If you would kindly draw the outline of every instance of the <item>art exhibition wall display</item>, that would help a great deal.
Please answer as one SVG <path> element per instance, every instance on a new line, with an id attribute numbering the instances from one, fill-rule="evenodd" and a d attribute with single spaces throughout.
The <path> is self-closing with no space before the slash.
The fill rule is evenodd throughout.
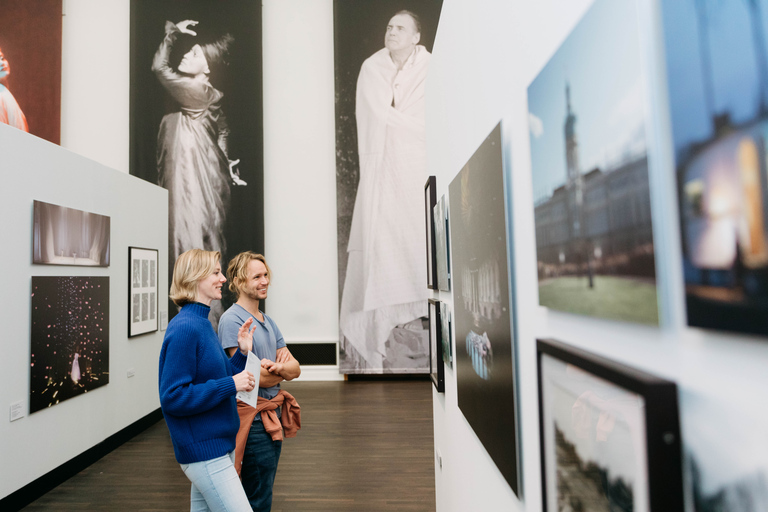
<path id="1" fill-rule="evenodd" d="M 437 391 L 441 393 L 445 391 L 444 373 L 443 352 L 442 337 L 441 302 L 433 299 L 428 299 L 429 319 L 430 355 L 430 376 L 433 384 Z"/>
<path id="2" fill-rule="evenodd" d="M 515 493 L 519 495 L 520 489 L 516 379 L 514 355 L 514 332 L 509 283 L 504 173 L 500 123 L 483 142 L 449 185 L 454 299 L 453 313 L 456 348 L 454 354 L 459 409 Z"/>
<path id="3" fill-rule="evenodd" d="M 438 289 L 442 291 L 451 291 L 450 281 L 449 240 L 448 234 L 449 230 L 448 225 L 448 212 L 446 208 L 446 202 L 444 194 L 433 208 L 436 238 L 436 243 L 435 247 L 436 253 Z"/>
<path id="4" fill-rule="evenodd" d="M 757 511 L 768 510 L 768 439 L 765 434 L 768 428 L 765 407 L 755 404 L 740 408 L 731 400 L 706 397 L 692 390 L 681 390 L 680 400 L 684 453 L 690 491 L 686 494 L 690 499 L 692 512 L 740 511 Z"/>
<path id="5" fill-rule="evenodd" d="M 334 42 L 335 76 L 337 228 L 340 311 L 339 368 L 343 374 L 429 373 L 428 289 L 424 285 L 428 278 L 424 259 L 427 248 L 423 225 L 425 197 L 421 194 L 428 177 L 426 161 L 425 85 L 443 0 L 334 0 Z M 388 35 L 388 25 L 404 27 L 401 36 Z M 409 60 L 400 70 L 392 63 L 401 58 Z M 404 9 L 413 12 L 420 21 L 405 13 L 397 14 Z"/>
<path id="6" fill-rule="evenodd" d="M 677 402 L 677 389 L 674 383 L 554 340 L 537 340 L 542 473 L 544 512 L 568 510 L 607 510 L 643 512 L 662 510 L 683 511 L 683 481 L 680 430 Z"/>
<path id="7" fill-rule="evenodd" d="M 128 303 L 129 307 L 128 330 L 128 336 L 131 337 L 158 330 L 158 250 L 133 247 L 129 247 L 129 292 Z"/>
<path id="8" fill-rule="evenodd" d="M 743 2 L 701 2 L 693 0 L 662 0 L 661 7 L 665 43 L 670 113 L 681 226 L 683 267 L 688 325 L 693 326 L 766 335 L 768 331 L 768 167 L 766 163 L 766 140 L 768 136 L 768 47 L 764 15 L 768 9 L 767 0 Z"/>
<path id="9" fill-rule="evenodd" d="M 61 0 L 38 0 L 31 2 L 20 0 L 0 0 L 0 11 L 4 20 L 0 42 L 0 92 L 0 122 L 4 123 L 56 144 L 60 144 L 61 117 L 62 25 L 63 13 Z"/>
<path id="10" fill-rule="evenodd" d="M 111 226 L 110 217 L 35 200 L 33 204 L 33 264 L 109 267 L 110 263 L 110 246 Z"/>
<path id="11" fill-rule="evenodd" d="M 596 0 L 528 88 L 528 101 L 539 293 L 540 304 L 555 310 L 609 319 L 657 325 L 659 321 L 648 165 L 649 158 L 646 132 L 645 79 L 640 48 L 636 0 Z"/>
<path id="12" fill-rule="evenodd" d="M 445 302 L 440 302 L 441 335 L 442 351 L 442 358 L 444 363 L 448 365 L 451 369 L 453 365 L 453 347 L 451 337 L 451 312 L 447 303 Z"/>
<path id="13" fill-rule="evenodd" d="M 32 276 L 31 308 L 30 409 L 32 413 L 93 390 L 109 383 L 109 276 L 84 277 Z"/>
<path id="14" fill-rule="evenodd" d="M 427 261 L 427 288 L 435 290 L 438 289 L 437 284 L 437 274 L 435 244 L 435 226 L 433 216 L 433 210 L 436 204 L 436 176 L 430 176 L 427 181 L 424 188 L 425 198 L 426 245 L 427 249 L 426 253 Z"/>
<path id="15" fill-rule="evenodd" d="M 168 190 L 169 218 L 168 283 L 178 254 L 194 248 L 222 252 L 222 266 L 236 254 L 247 250 L 264 253 L 263 179 L 262 4 L 249 0 L 198 0 L 176 1 L 130 0 L 130 173 Z M 219 316 L 235 299 L 225 288 L 222 300 L 211 303 L 211 319 L 216 326 Z M 178 308 L 169 301 L 169 315 L 173 317 Z M 198 66 L 202 56 L 206 65 Z"/>

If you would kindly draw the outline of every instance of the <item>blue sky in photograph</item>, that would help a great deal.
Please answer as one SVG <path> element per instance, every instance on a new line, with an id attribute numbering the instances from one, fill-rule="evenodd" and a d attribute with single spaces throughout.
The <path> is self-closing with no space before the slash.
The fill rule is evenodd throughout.
<path id="1" fill-rule="evenodd" d="M 595 167 L 604 168 L 620 160 L 625 153 L 639 154 L 645 151 L 644 108 L 644 89 L 639 48 L 638 21 L 635 0 L 597 0 L 528 88 L 528 97 L 534 201 L 538 203 L 550 196 L 552 191 L 566 182 L 566 170 L 564 125 L 567 113 L 565 89 L 566 83 L 570 83 L 572 111 L 577 115 L 576 130 L 579 143 L 580 167 L 584 174 Z"/>
<path id="2" fill-rule="evenodd" d="M 711 55 L 711 76 L 715 111 L 719 113 L 728 112 L 733 122 L 738 124 L 751 120 L 758 114 L 759 98 L 758 69 L 748 0 L 662 0 L 662 8 L 671 116 L 675 151 L 679 151 L 695 141 L 706 140 L 713 135 L 711 113 L 707 112 L 704 88 L 704 75 L 699 40 L 699 18 L 696 7 L 703 6 L 707 16 L 706 29 Z M 763 16 L 760 23 L 767 35 L 766 15 L 768 0 L 757 0 Z"/>

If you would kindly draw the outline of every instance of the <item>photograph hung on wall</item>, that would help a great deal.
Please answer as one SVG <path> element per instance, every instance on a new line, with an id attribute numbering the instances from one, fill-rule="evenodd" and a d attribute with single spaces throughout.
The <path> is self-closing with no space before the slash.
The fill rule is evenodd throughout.
<path id="1" fill-rule="evenodd" d="M 670 112 L 676 169 L 688 325 L 692 326 L 768 335 L 768 166 L 766 162 L 766 140 L 768 136 L 768 44 L 766 40 L 768 1 L 716 2 L 696 0 L 662 0 L 661 5 L 666 57 Z"/>
<path id="2" fill-rule="evenodd" d="M 92 390 L 109 383 L 109 277 L 33 276 L 31 300 L 30 414 Z"/>
<path id="3" fill-rule="evenodd" d="M 739 406 L 734 401 L 708 397 L 690 390 L 683 390 L 680 395 L 681 416 L 686 474 L 690 490 L 691 512 L 741 511 L 752 512 L 768 510 L 768 437 L 764 434 L 768 429 L 768 416 L 764 407 Z"/>
<path id="4" fill-rule="evenodd" d="M 110 217 L 80 210 L 33 200 L 33 237 L 32 260 L 34 264 L 84 266 L 109 267 L 110 263 L 110 250 L 111 226 Z"/>
<path id="5" fill-rule="evenodd" d="M 169 195 L 169 283 L 176 258 L 183 252 L 195 248 L 222 252 L 222 266 L 233 256 L 247 250 L 262 253 L 264 248 L 263 189 L 262 67 L 261 3 L 248 0 L 224 0 L 213 2 L 206 0 L 131 0 L 130 9 L 130 173 L 166 188 Z M 225 287 L 224 299 L 212 302 L 210 318 L 216 327 L 220 315 L 234 300 Z M 173 318 L 178 308 L 169 302 L 169 315 Z"/>
<path id="6" fill-rule="evenodd" d="M 158 271 L 159 267 L 158 256 L 158 250 L 135 247 L 129 247 L 129 260 L 128 337 L 136 336 L 158 330 Z"/>
<path id="7" fill-rule="evenodd" d="M 446 200 L 444 194 L 434 207 L 433 211 L 435 227 L 435 247 L 437 267 L 437 277 L 438 289 L 442 291 L 450 291 L 451 288 L 450 283 L 451 278 L 450 273 L 449 247 L 448 234 L 448 212 L 446 208 Z"/>
<path id="8" fill-rule="evenodd" d="M 343 374 L 429 373 L 429 339 L 425 255 L 427 248 L 422 219 L 425 198 L 421 194 L 427 180 L 425 120 L 425 86 L 433 44 L 443 0 L 334 0 L 337 228 L 340 311 L 339 368 Z"/>
<path id="9" fill-rule="evenodd" d="M 447 303 L 445 302 L 440 302 L 441 335 L 442 351 L 442 358 L 444 363 L 448 365 L 449 369 L 453 367 L 453 348 L 451 338 L 451 313 Z"/>
<path id="10" fill-rule="evenodd" d="M 516 369 L 514 352 L 515 332 L 508 265 L 504 171 L 501 124 L 497 124 L 449 185 L 453 280 L 453 324 L 456 342 L 454 356 L 459 409 L 516 495 L 520 492 L 520 470 L 517 401 Z"/>
<path id="11" fill-rule="evenodd" d="M 430 348 L 430 377 L 434 386 L 439 393 L 445 392 L 442 335 L 441 301 L 433 299 L 428 299 L 428 305 Z"/>
<path id="12" fill-rule="evenodd" d="M 555 340 L 537 340 L 541 453 L 544 512 L 571 510 L 646 512 L 661 510 L 684 511 L 682 458 L 676 384 Z"/>
<path id="13" fill-rule="evenodd" d="M 652 225 L 645 106 L 645 79 L 641 58 L 636 0 L 596 0 L 528 88 L 529 122 L 540 304 L 555 310 L 615 320 L 658 325 L 657 283 Z"/>
<path id="14" fill-rule="evenodd" d="M 31 2 L 24 0 L 0 0 L 0 12 L 3 18 L 3 26 L 0 35 L 0 123 L 4 123 L 56 144 L 60 144 L 61 116 L 61 97 L 62 19 L 63 15 L 62 0 L 38 0 Z"/>
<path id="15" fill-rule="evenodd" d="M 437 284 L 437 275 L 435 245 L 435 226 L 433 216 L 433 210 L 436 204 L 436 176 L 429 176 L 424 188 L 425 198 L 426 247 L 427 269 L 427 288 L 435 290 L 438 289 Z"/>

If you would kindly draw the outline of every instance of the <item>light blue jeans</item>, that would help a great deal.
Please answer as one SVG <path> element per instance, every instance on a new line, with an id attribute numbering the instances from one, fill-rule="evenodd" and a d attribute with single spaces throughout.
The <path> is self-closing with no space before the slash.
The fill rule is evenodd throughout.
<path id="1" fill-rule="evenodd" d="M 192 484 L 190 512 L 251 512 L 251 507 L 234 466 L 235 453 L 231 452 L 228 454 L 214 459 L 188 464 L 181 464 L 181 468 Z"/>

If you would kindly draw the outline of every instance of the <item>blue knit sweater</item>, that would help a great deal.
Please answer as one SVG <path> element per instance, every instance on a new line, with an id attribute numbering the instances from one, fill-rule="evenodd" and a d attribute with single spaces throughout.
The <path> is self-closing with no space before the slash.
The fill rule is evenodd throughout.
<path id="1" fill-rule="evenodd" d="M 168 325 L 159 359 L 159 390 L 161 407 L 170 432 L 177 461 L 182 464 L 204 461 L 223 456 L 235 448 L 235 437 L 239 427 L 239 418 L 236 408 L 236 389 L 232 375 L 244 369 L 246 358 L 237 350 L 231 360 L 227 358 L 208 319 L 209 307 L 199 303 L 191 303 L 184 306 Z"/>

